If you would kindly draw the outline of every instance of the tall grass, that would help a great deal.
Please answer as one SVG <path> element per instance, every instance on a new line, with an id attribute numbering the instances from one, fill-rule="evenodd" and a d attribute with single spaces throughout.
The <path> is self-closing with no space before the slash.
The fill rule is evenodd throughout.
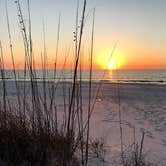
<path id="1" fill-rule="evenodd" d="M 76 151 L 80 150 L 82 158 L 82 165 L 88 165 L 89 128 L 90 119 L 88 115 L 88 128 L 84 126 L 83 117 L 83 111 L 82 98 L 78 96 L 82 93 L 81 80 L 81 69 L 80 72 L 80 84 L 78 87 L 78 65 L 81 64 L 80 57 L 85 15 L 87 2 L 84 0 L 80 29 L 78 27 L 79 0 L 77 6 L 75 43 L 75 51 L 74 74 L 71 88 L 69 88 L 69 94 L 63 87 L 63 94 L 64 98 L 63 102 L 64 108 L 64 112 L 63 121 L 59 123 L 58 120 L 58 108 L 56 104 L 56 88 L 58 83 L 55 84 L 56 80 L 57 64 L 60 30 L 60 15 L 59 18 L 57 33 L 57 42 L 55 59 L 54 78 L 52 83 L 47 82 L 47 58 L 45 36 L 45 26 L 43 23 L 43 52 L 41 55 L 43 78 L 42 83 L 38 83 L 36 79 L 37 76 L 35 68 L 35 64 L 33 48 L 31 18 L 30 1 L 27 0 L 28 22 L 28 27 L 25 26 L 24 18 L 20 2 L 21 1 L 17 0 L 15 2 L 17 7 L 18 15 L 18 21 L 23 40 L 25 61 L 24 64 L 24 73 L 23 90 L 21 90 L 21 83 L 17 79 L 16 69 L 12 43 L 7 5 L 6 6 L 6 14 L 8 30 L 11 58 L 12 58 L 15 87 L 18 104 L 17 106 L 11 105 L 12 101 L 8 100 L 8 96 L 6 88 L 8 83 L 5 79 L 5 66 L 3 56 L 2 44 L 0 43 L 1 54 L 0 59 L 1 76 L 3 85 L 3 99 L 0 106 L 0 134 L 1 138 L 0 145 L 2 149 L 0 153 L 0 159 L 10 165 L 21 165 L 26 163 L 32 165 L 61 165 L 65 166 L 76 165 L 80 165 L 75 158 Z M 89 112 L 90 114 L 91 96 L 92 63 L 93 49 L 93 33 L 92 31 L 91 59 L 90 73 L 89 90 Z M 86 138 L 86 153 L 84 149 L 84 138 Z M 27 89 L 30 84 L 30 94 L 26 94 Z M 30 78 L 29 82 L 25 82 L 27 77 Z M 42 86 L 38 84 L 42 84 L 43 91 L 39 90 Z M 68 108 L 65 107 L 68 99 Z M 94 32 L 94 22 L 92 30 Z M 86 158 L 86 162 L 84 163 L 85 158 Z M 83 129 L 87 128 L 87 130 Z"/>

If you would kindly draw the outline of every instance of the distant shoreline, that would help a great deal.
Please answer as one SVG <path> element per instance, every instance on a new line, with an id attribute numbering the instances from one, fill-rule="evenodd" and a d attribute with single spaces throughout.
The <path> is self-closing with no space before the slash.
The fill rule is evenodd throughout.
<path id="1" fill-rule="evenodd" d="M 93 70 L 92 73 L 92 82 L 97 83 L 101 83 L 99 82 L 106 83 L 116 83 L 129 84 L 127 83 L 134 84 L 154 84 L 165 85 L 166 83 L 166 70 L 119 70 L 115 71 L 101 70 Z M 44 76 L 42 70 L 35 70 L 35 76 L 34 80 L 41 82 L 43 81 L 43 77 L 45 77 L 44 80 L 48 82 L 72 82 L 73 78 L 73 74 L 74 74 L 72 70 L 57 70 L 56 72 L 56 76 L 53 75 L 55 74 L 53 70 L 47 70 Z M 26 76 L 23 70 L 16 70 L 16 74 L 18 81 L 30 81 L 30 78 L 29 73 L 26 73 Z M 6 82 L 15 80 L 14 74 L 12 70 L 6 70 L 3 77 L 4 79 Z M 81 73 L 81 78 L 82 82 L 89 82 L 89 71 L 84 69 Z M 78 71 L 78 80 L 77 78 L 78 82 L 80 78 L 80 71 Z M 0 81 L 1 79 L 2 77 L 0 77 Z"/>
<path id="2" fill-rule="evenodd" d="M 107 80 L 92 80 L 92 84 L 108 84 L 115 85 L 113 84 L 117 85 L 116 84 L 137 85 L 158 85 L 162 86 L 160 85 L 164 86 L 166 85 L 166 81 L 161 80 L 157 81 L 153 81 L 141 80 L 119 80 L 115 81 Z M 66 78 L 66 81 L 62 80 L 58 82 L 56 80 L 55 82 L 55 84 L 59 83 L 58 84 L 64 83 L 71 84 L 72 82 L 71 80 L 67 80 Z M 19 81 L 17 82 L 23 83 L 25 81 L 27 83 L 31 81 L 28 79 L 26 80 L 20 79 L 16 81 Z M 14 84 L 15 80 L 13 79 L 5 79 L 6 84 L 8 81 L 8 83 L 13 82 Z M 35 79 L 38 83 L 42 83 L 43 81 L 43 79 Z M 84 84 L 88 83 L 90 81 L 88 80 L 82 80 L 81 82 Z M 53 83 L 54 81 L 50 80 L 46 80 L 47 83 Z M 2 81 L 2 79 L 0 79 L 0 84 Z M 79 80 L 76 82 L 80 82 Z M 59 79 L 55 79 L 57 80 Z"/>

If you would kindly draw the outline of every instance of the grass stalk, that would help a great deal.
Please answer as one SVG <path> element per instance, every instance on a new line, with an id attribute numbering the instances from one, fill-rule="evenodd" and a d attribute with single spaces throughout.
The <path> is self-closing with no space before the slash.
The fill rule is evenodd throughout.
<path id="1" fill-rule="evenodd" d="M 60 33 L 61 20 L 61 16 L 59 13 L 58 25 L 57 30 L 57 34 L 56 49 L 55 57 L 54 68 L 54 72 L 53 81 L 52 88 L 51 99 L 50 106 L 50 110 L 52 110 L 54 98 L 55 97 L 55 93 L 56 89 L 55 90 L 55 85 L 57 74 L 57 67 L 58 55 L 59 47 Z"/>
<path id="2" fill-rule="evenodd" d="M 22 119 L 21 106 L 20 91 L 19 85 L 17 79 L 16 70 L 14 57 L 13 48 L 11 33 L 9 19 L 7 5 L 7 3 L 5 3 L 6 11 L 7 27 L 8 33 L 9 43 L 10 49 L 10 53 L 12 60 L 13 71 L 15 83 L 17 96 L 18 101 L 19 113 L 20 119 L 20 123 L 22 123 Z"/>
<path id="3" fill-rule="evenodd" d="M 78 68 L 80 53 L 82 41 L 83 30 L 84 26 L 84 20 L 85 16 L 86 4 L 87 3 L 86 0 L 84 0 L 84 4 L 82 14 L 82 16 L 80 30 L 78 45 L 78 48 L 76 60 L 74 68 L 74 72 L 73 81 L 72 87 L 71 98 L 69 106 L 69 111 L 68 111 L 69 113 L 68 118 L 67 131 L 69 132 L 71 129 L 71 117 L 74 111 L 72 111 L 74 102 L 75 95 L 76 85 L 77 72 Z"/>
<path id="4" fill-rule="evenodd" d="M 93 56 L 94 48 L 93 49 L 94 41 L 94 31 L 95 15 L 95 8 L 93 11 L 93 20 L 92 31 L 91 42 L 91 46 L 90 61 L 90 69 L 89 84 L 89 97 L 88 102 L 89 100 L 88 107 L 88 114 L 87 127 L 87 131 L 86 146 L 86 152 L 85 156 L 86 156 L 85 158 L 86 162 L 85 160 L 85 165 L 87 166 L 88 162 L 88 158 L 89 146 L 89 140 L 90 124 L 90 119 L 91 105 L 91 101 L 92 85 L 92 75 L 93 65 L 92 67 L 93 63 L 92 65 L 93 60 Z"/>
<path id="5" fill-rule="evenodd" d="M 4 121 L 4 125 L 3 123 L 2 125 L 6 126 L 6 122 L 7 110 L 7 93 L 6 89 L 5 76 L 5 72 L 4 61 L 3 50 L 1 40 L 0 43 L 0 50 L 1 54 L 0 59 L 0 66 L 1 76 L 3 87 L 3 103 L 4 113 L 1 114 L 4 114 L 4 120 L 2 120 L 0 121 L 3 122 Z"/>

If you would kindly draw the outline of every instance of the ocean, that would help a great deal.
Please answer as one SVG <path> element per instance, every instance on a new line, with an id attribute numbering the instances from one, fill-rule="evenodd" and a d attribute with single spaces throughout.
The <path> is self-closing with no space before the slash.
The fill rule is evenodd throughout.
<path id="1" fill-rule="evenodd" d="M 130 83 L 137 83 L 156 84 L 166 84 L 166 70 L 112 70 L 114 71 L 108 70 L 107 71 L 101 70 L 93 70 L 92 73 L 92 81 L 97 82 L 101 81 L 110 82 Z M 71 70 L 58 70 L 57 69 L 55 82 L 60 81 L 72 81 L 73 77 L 73 71 Z M 24 80 L 28 81 L 30 77 L 29 76 L 28 72 L 27 70 L 26 79 L 24 79 L 24 71 L 22 70 L 16 70 L 17 80 L 21 80 L 20 81 Z M 46 73 L 46 80 L 49 81 L 54 81 L 54 71 L 52 70 L 47 70 Z M 89 79 L 89 71 L 87 70 L 82 70 L 81 73 L 81 77 L 82 81 L 88 81 Z M 5 73 L 5 79 L 8 80 L 14 80 L 14 75 L 12 70 L 6 70 Z M 43 80 L 43 71 L 41 70 L 35 70 L 36 76 L 35 75 L 36 80 L 41 81 Z M 80 77 L 80 72 L 78 69 L 78 80 Z M 0 79 L 2 78 L 0 74 Z"/>

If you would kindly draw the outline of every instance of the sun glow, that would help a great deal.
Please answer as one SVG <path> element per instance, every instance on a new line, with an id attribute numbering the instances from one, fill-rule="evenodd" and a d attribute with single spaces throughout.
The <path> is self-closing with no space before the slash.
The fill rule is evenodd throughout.
<path id="1" fill-rule="evenodd" d="M 104 51 L 106 52 L 103 52 L 96 56 L 96 64 L 103 69 L 114 70 L 118 69 L 122 69 L 124 64 L 125 64 L 124 54 L 121 54 L 123 53 L 117 51 L 112 57 L 110 57 L 110 53 L 108 51 Z"/>
<path id="2" fill-rule="evenodd" d="M 116 65 L 117 66 L 115 61 L 114 60 L 110 60 L 109 64 L 108 62 L 108 67 L 107 68 L 111 70 L 116 69 Z"/>

